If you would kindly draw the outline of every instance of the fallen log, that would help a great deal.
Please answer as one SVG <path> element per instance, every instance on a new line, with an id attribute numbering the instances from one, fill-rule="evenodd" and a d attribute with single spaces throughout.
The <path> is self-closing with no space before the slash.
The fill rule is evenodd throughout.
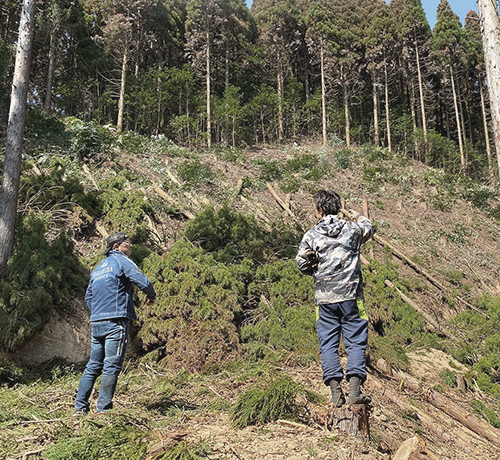
<path id="1" fill-rule="evenodd" d="M 415 437 L 410 438 L 403 442 L 391 460 L 416 460 L 418 459 L 429 458 L 420 454 L 425 451 L 425 443 L 422 439 L 417 436 L 413 436 Z"/>
<path id="2" fill-rule="evenodd" d="M 389 374 L 386 367 L 381 365 L 377 362 L 375 366 L 378 370 L 392 378 L 401 382 L 399 384 L 406 387 L 419 394 L 420 398 L 429 403 L 465 426 L 475 433 L 484 438 L 496 446 L 500 447 L 500 431 L 466 410 L 446 397 L 431 388 L 425 387 L 421 381 L 410 375 L 398 370 L 392 370 Z"/>
<path id="3" fill-rule="evenodd" d="M 109 235 L 109 234 L 102 224 L 100 222 L 96 222 L 95 226 L 97 231 L 101 234 L 102 237 L 106 239 Z"/>
<path id="4" fill-rule="evenodd" d="M 168 203 L 173 206 L 176 202 L 176 200 L 167 193 L 156 184 L 152 183 L 154 184 L 152 186 L 154 191 Z M 190 219 L 194 219 L 195 215 L 189 211 L 185 210 L 180 212 L 187 218 Z"/>
<path id="5" fill-rule="evenodd" d="M 184 196 L 186 196 L 193 204 L 197 204 L 200 202 L 205 206 L 210 204 L 210 201 L 206 198 L 205 197 L 200 195 L 199 198 L 194 197 L 191 193 L 187 192 L 183 192 Z M 183 185 L 179 180 L 168 167 L 166 170 L 167 174 L 172 181 L 173 182 L 180 187 Z"/>
<path id="6" fill-rule="evenodd" d="M 407 256 L 393 245 L 375 233 L 372 238 L 382 246 L 387 246 L 395 256 L 404 261 L 416 271 L 416 272 L 421 274 L 437 288 L 444 293 L 448 294 L 451 292 L 442 283 L 429 273 L 422 267 Z M 470 309 L 474 310 L 489 319 L 489 316 L 478 308 L 468 302 L 460 296 L 455 296 L 454 298 Z M 343 214 L 353 220 L 354 215 L 343 207 L 340 210 Z"/>
<path id="7" fill-rule="evenodd" d="M 272 230 L 271 224 L 272 224 L 271 220 L 266 216 L 261 206 L 257 203 L 250 203 L 250 201 L 243 196 L 241 195 L 240 197 L 241 201 L 248 205 L 249 206 L 251 206 L 256 217 L 263 221 L 263 225 L 265 230 L 269 232 L 273 231 Z"/>
<path id="8" fill-rule="evenodd" d="M 271 194 L 275 199 L 283 210 L 285 210 L 290 216 L 295 218 L 295 217 L 294 213 L 290 210 L 290 208 L 279 196 L 274 189 L 270 183 L 267 183 L 267 188 Z"/>
<path id="9" fill-rule="evenodd" d="M 82 169 L 85 174 L 93 184 L 97 191 L 98 190 L 99 192 L 100 188 L 91 172 L 89 168 L 86 164 L 83 164 Z"/>
<path id="10" fill-rule="evenodd" d="M 403 260 L 415 270 L 426 278 L 436 287 L 443 292 L 449 294 L 449 290 L 423 268 L 413 261 L 387 241 L 381 237 L 375 234 L 373 239 L 383 246 L 387 246 L 395 256 L 402 260 Z M 481 314 L 487 318 L 489 316 L 485 313 L 459 296 L 453 297 L 467 307 Z"/>
<path id="11" fill-rule="evenodd" d="M 458 424 L 453 436 L 449 433 L 429 415 L 416 405 L 412 404 L 411 409 L 417 413 L 419 417 L 420 424 L 424 429 L 441 442 L 448 443 L 459 448 L 463 451 L 471 455 L 480 455 L 479 451 L 470 443 L 464 442 L 456 435 L 456 431 L 461 427 Z M 387 385 L 382 384 L 378 379 L 370 379 L 369 383 L 371 388 L 375 388 L 380 392 L 383 397 L 388 399 L 392 405 L 398 407 L 402 410 L 408 410 L 409 403 Z M 455 419 L 449 417 L 453 424 L 455 424 Z M 384 362 L 381 366 L 385 366 Z M 463 429 L 468 430 L 468 428 L 464 428 Z"/>
<path id="12" fill-rule="evenodd" d="M 403 301 L 412 307 L 417 311 L 421 313 L 424 319 L 433 329 L 438 331 L 447 337 L 453 340 L 454 335 L 450 332 L 443 326 L 438 323 L 435 319 L 422 308 L 411 299 L 407 296 L 390 281 L 385 279 L 385 285 L 396 290 L 396 291 Z"/>

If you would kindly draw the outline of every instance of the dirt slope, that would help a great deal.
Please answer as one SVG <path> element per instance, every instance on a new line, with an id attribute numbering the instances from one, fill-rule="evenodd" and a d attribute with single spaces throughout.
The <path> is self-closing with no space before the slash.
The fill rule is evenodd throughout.
<path id="1" fill-rule="evenodd" d="M 424 287 L 413 300 L 440 324 L 458 312 L 467 308 L 466 303 L 484 293 L 500 296 L 500 223 L 463 200 L 455 198 L 447 211 L 440 211 L 429 204 L 429 196 L 439 195 L 440 190 L 422 179 L 429 169 L 417 162 L 411 162 L 404 169 L 412 178 L 410 187 L 385 183 L 374 191 L 363 182 L 362 173 L 354 169 L 339 170 L 334 176 L 289 194 L 282 192 L 278 183 L 271 181 L 270 185 L 280 198 L 290 204 L 289 211 L 284 210 L 267 186 L 246 191 L 239 181 L 245 178 L 256 182 L 260 172 L 255 160 L 274 160 L 284 162 L 297 154 L 297 147 L 287 146 L 282 148 L 261 148 L 248 151 L 237 161 L 223 161 L 214 154 L 199 156 L 216 173 L 217 181 L 185 192 L 174 184 L 167 190 L 164 184 L 175 182 L 175 167 L 183 158 L 157 158 L 158 169 L 147 167 L 151 159 L 133 155 L 120 159 L 121 166 L 147 177 L 172 197 L 179 212 L 175 214 L 161 215 L 154 224 L 154 230 L 162 239 L 165 250 L 178 238 L 190 213 L 196 213 L 207 200 L 218 206 L 224 198 L 231 200 L 232 206 L 242 212 L 256 214 L 264 223 L 278 219 L 288 219 L 300 222 L 305 230 L 314 222 L 311 189 L 333 188 L 346 198 L 348 207 L 363 211 L 363 198 L 367 200 L 370 216 L 377 225 L 377 234 L 401 252 L 414 259 L 439 281 L 441 288 L 434 286 L 426 278 L 395 256 L 394 261 L 400 265 L 400 276 L 419 279 Z M 500 459 L 500 447 L 480 436 L 428 402 L 423 396 L 427 389 L 442 385 L 441 372 L 450 367 L 451 357 L 434 350 L 421 350 L 410 355 L 410 374 L 422 381 L 421 391 L 411 390 L 396 378 L 387 377 L 371 367 L 365 390 L 372 395 L 371 423 L 372 441 L 368 443 L 350 437 L 338 430 L 329 431 L 320 425 L 301 426 L 283 422 L 237 430 L 231 427 L 226 414 L 200 413 L 178 427 L 188 440 L 210 439 L 216 450 L 210 458 L 266 459 L 368 459 L 391 458 L 401 443 L 417 434 L 420 438 L 420 454 L 409 458 L 467 459 Z M 316 391 L 328 397 L 328 391 L 321 382 L 321 369 L 316 365 L 308 369 L 282 368 L 286 373 Z M 445 396 L 468 411 L 473 390 L 462 391 L 446 387 Z M 81 254 L 94 254 L 101 249 L 102 236 L 96 233 L 91 238 L 76 242 Z M 211 394 L 209 400 L 217 396 L 233 403 L 245 386 L 232 387 L 226 383 Z M 92 173 L 99 179 L 114 174 L 113 169 L 95 166 Z M 150 201 L 164 200 L 151 185 L 144 188 Z M 129 396 L 118 396 L 117 403 L 123 407 L 135 404 Z M 305 152 L 321 151 L 320 145 L 310 144 L 299 147 Z M 449 298 L 456 290 L 464 300 L 450 304 Z M 381 256 L 383 249 L 381 245 L 373 244 L 374 257 Z M 158 440 L 167 439 L 172 433 L 158 432 Z M 201 396 L 193 404 L 202 406 L 208 401 Z M 458 269 L 464 277 L 457 281 L 452 275 Z M 475 397 L 488 398 L 476 390 Z M 461 366 L 455 363 L 454 371 Z"/>

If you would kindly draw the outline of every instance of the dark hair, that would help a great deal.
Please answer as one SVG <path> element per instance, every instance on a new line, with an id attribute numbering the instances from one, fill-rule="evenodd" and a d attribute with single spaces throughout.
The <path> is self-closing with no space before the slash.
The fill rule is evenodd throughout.
<path id="1" fill-rule="evenodd" d="M 109 235 L 106 239 L 107 246 L 103 254 L 107 256 L 113 248 L 115 244 L 120 244 L 129 238 L 126 233 L 120 232 L 116 232 Z"/>
<path id="2" fill-rule="evenodd" d="M 320 190 L 315 194 L 313 198 L 316 209 L 322 210 L 325 215 L 331 215 L 338 214 L 341 207 L 341 200 L 339 195 L 335 191 L 331 190 Z"/>

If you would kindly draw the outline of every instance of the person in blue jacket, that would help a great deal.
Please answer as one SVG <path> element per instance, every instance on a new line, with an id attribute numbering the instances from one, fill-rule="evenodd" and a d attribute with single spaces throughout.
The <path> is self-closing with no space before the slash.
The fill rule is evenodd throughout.
<path id="1" fill-rule="evenodd" d="M 85 300 L 91 313 L 90 319 L 92 332 L 91 339 L 91 354 L 79 384 L 75 407 L 75 415 L 87 415 L 90 409 L 89 399 L 94 385 L 98 377 L 103 373 L 97 403 L 97 413 L 105 412 L 113 407 L 112 402 L 116 387 L 118 376 L 121 371 L 128 342 L 129 322 L 137 319 L 133 303 L 133 285 L 135 285 L 147 295 L 146 303 L 154 304 L 156 295 L 153 285 L 130 258 L 132 247 L 131 241 L 125 233 L 115 232 L 106 239 L 107 247 L 103 254 L 107 256 L 98 265 L 92 272 L 86 293 Z"/>

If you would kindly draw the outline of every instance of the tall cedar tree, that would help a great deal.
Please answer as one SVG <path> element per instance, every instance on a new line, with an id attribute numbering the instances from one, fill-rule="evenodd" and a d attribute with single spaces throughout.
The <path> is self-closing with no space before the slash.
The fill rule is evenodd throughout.
<path id="1" fill-rule="evenodd" d="M 335 62 L 335 79 L 341 90 L 345 121 L 345 138 L 347 146 L 351 144 L 351 107 L 354 96 L 357 96 L 363 88 L 365 80 L 362 76 L 366 69 L 366 64 L 364 60 L 360 11 L 355 1 L 351 0 L 332 0 L 331 10 L 335 19 L 335 27 L 332 31 L 328 45 Z"/>
<path id="2" fill-rule="evenodd" d="M 252 9 L 260 35 L 260 39 L 264 44 L 268 54 L 268 63 L 271 67 L 276 78 L 276 83 L 278 98 L 278 121 L 277 132 L 280 142 L 284 137 L 284 103 L 285 83 L 287 75 L 291 73 L 293 59 L 299 49 L 302 42 L 300 31 L 300 12 L 294 0 L 254 0 Z"/>
<path id="3" fill-rule="evenodd" d="M 206 135 L 208 149 L 212 144 L 211 92 L 213 57 L 215 50 L 222 48 L 224 46 L 223 29 L 223 24 L 225 20 L 224 12 L 221 6 L 220 2 L 212 0 L 188 0 L 187 5 L 186 38 L 186 53 L 188 58 L 194 67 L 200 72 L 204 72 L 205 76 L 206 90 Z"/>
<path id="4" fill-rule="evenodd" d="M 426 104 L 427 72 L 426 65 L 428 58 L 430 43 L 431 31 L 420 0 L 404 0 L 404 5 L 399 17 L 400 31 L 403 48 L 403 54 L 405 61 L 405 69 L 407 81 L 410 86 L 410 107 L 412 115 L 415 137 L 418 124 L 416 107 L 420 108 L 420 126 L 423 131 L 424 141 L 424 160 L 427 153 L 427 132 L 428 130 L 426 112 Z M 417 156 L 420 157 L 420 151 L 417 151 Z"/>
<path id="5" fill-rule="evenodd" d="M 398 52 L 397 27 L 396 20 L 392 11 L 388 5 L 382 1 L 377 1 L 374 8 L 364 16 L 364 41 L 366 48 L 365 54 L 368 68 L 371 78 L 373 101 L 373 118 L 374 144 L 379 145 L 380 141 L 379 126 L 380 100 L 383 96 L 385 109 L 386 127 L 386 143 L 389 150 L 392 151 L 392 142 L 390 116 L 390 86 L 394 78 L 395 57 Z"/>
<path id="6" fill-rule="evenodd" d="M 463 31 L 459 18 L 452 10 L 447 0 L 441 0 L 437 9 L 437 20 L 433 30 L 432 47 L 438 62 L 443 70 L 442 76 L 443 84 L 443 88 L 451 88 L 453 109 L 454 110 L 456 134 L 455 139 L 458 140 L 461 167 L 462 171 L 466 171 L 467 167 L 467 163 L 465 154 L 463 132 L 461 121 L 461 115 L 459 95 L 460 90 L 459 85 L 463 50 L 462 46 L 463 38 Z"/>
<path id="7" fill-rule="evenodd" d="M 475 11 L 471 10 L 466 16 L 464 29 L 465 37 L 465 46 L 464 61 L 468 74 L 468 95 L 467 100 L 479 99 L 479 103 L 481 118 L 477 122 L 471 117 L 472 121 L 471 123 L 472 127 L 482 126 L 482 136 L 487 156 L 487 162 L 490 180 L 494 180 L 494 169 L 490 141 L 490 129 L 489 125 L 490 121 L 488 114 L 490 113 L 488 96 L 488 92 L 486 88 L 486 72 L 479 17 Z"/>
<path id="8" fill-rule="evenodd" d="M 31 58 L 34 30 L 35 0 L 25 0 L 22 7 L 12 88 L 11 100 L 7 130 L 5 152 L 2 173 L 2 180 L 0 192 L 0 277 L 4 274 L 7 267 L 7 263 L 13 249 L 14 241 L 14 234 L 17 212 L 17 206 L 19 193 L 23 140 L 29 80 L 30 76 Z"/>

